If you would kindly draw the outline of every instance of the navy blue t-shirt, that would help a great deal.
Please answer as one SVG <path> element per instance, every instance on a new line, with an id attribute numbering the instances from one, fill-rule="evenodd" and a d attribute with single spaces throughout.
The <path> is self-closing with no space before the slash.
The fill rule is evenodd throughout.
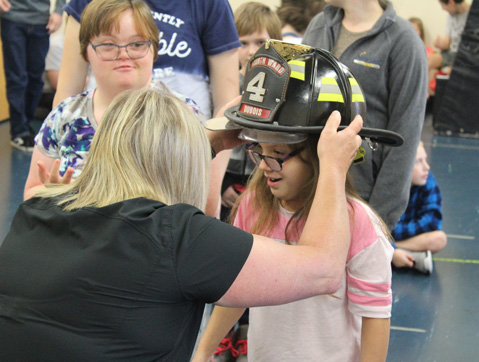
<path id="1" fill-rule="evenodd" d="M 208 117 L 210 116 L 210 100 L 208 84 L 208 69 L 207 56 L 216 55 L 241 46 L 236 30 L 232 10 L 227 0 L 144 0 L 150 7 L 154 18 L 160 31 L 159 57 L 154 64 L 153 77 L 161 80 L 170 88 L 195 100 L 200 106 L 203 113 Z M 66 12 L 80 22 L 81 12 L 91 0 L 72 0 L 63 8 Z"/>

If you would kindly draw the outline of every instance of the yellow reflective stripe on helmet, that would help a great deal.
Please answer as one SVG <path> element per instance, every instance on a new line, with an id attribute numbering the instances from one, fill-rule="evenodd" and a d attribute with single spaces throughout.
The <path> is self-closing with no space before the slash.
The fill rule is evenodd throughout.
<path id="1" fill-rule="evenodd" d="M 305 61 L 293 60 L 292 60 L 287 63 L 290 65 L 291 71 L 290 77 L 304 81 L 305 79 Z"/>
<path id="2" fill-rule="evenodd" d="M 321 84 L 320 93 L 318 97 L 318 101 L 336 102 L 344 103 L 344 99 L 339 87 L 335 78 L 329 77 L 321 77 Z"/>
<path id="3" fill-rule="evenodd" d="M 363 103 L 365 102 L 363 94 L 353 94 L 352 97 L 352 102 L 363 102 Z"/>
<path id="4" fill-rule="evenodd" d="M 362 93 L 359 85 L 356 79 L 351 77 L 350 76 L 349 81 L 351 85 L 352 93 L 352 102 L 363 102 L 364 104 L 365 100 L 364 97 Z"/>

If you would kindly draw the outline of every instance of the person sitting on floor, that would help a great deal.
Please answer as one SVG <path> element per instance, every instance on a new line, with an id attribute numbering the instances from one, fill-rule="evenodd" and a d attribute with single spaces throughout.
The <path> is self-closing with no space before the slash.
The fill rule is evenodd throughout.
<path id="1" fill-rule="evenodd" d="M 442 215 L 441 206 L 442 196 L 438 186 L 427 162 L 427 155 L 423 144 L 421 141 L 417 150 L 417 154 L 412 176 L 409 202 L 406 211 L 401 217 L 396 227 L 392 232 L 397 247 L 402 249 L 413 256 L 415 260 L 413 267 L 418 270 L 426 274 L 430 274 L 433 269 L 432 254 L 441 250 L 447 245 L 447 236 L 442 230 Z"/>

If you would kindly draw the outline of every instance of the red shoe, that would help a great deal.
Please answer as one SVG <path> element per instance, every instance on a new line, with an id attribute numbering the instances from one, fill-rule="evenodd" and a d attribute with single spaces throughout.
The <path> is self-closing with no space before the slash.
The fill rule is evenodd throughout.
<path id="1" fill-rule="evenodd" d="M 230 331 L 227 336 L 223 339 L 216 349 L 214 353 L 214 362 L 230 362 L 234 361 L 234 357 L 238 356 L 238 352 L 233 345 L 233 333 L 234 332 Z"/>
<path id="2" fill-rule="evenodd" d="M 236 362 L 247 362 L 247 336 L 248 326 L 246 323 L 245 325 L 241 325 L 238 329 L 236 333 L 236 340 L 234 348 L 236 349 L 237 353 Z"/>

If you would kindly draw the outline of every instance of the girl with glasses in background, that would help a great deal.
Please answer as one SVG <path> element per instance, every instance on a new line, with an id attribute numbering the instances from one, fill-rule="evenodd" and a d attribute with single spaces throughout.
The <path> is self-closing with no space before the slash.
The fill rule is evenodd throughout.
<path id="1" fill-rule="evenodd" d="M 58 182 L 69 183 L 72 178 L 78 177 L 84 167 L 92 139 L 107 107 L 116 96 L 126 90 L 148 87 L 168 93 L 174 93 L 158 80 L 152 81 L 151 75 L 154 61 L 158 57 L 159 31 L 151 14 L 150 8 L 142 0 L 97 0 L 87 6 L 82 16 L 79 35 L 81 55 L 90 65 L 97 84 L 97 88 L 66 99 L 53 109 L 45 121 L 35 139 L 35 145 L 32 157 L 29 175 L 25 186 L 24 198 L 28 199 L 34 194 L 36 189 L 44 187 L 44 182 Z M 175 95 L 182 99 L 199 115 L 199 111 L 194 101 L 175 93 Z"/>

